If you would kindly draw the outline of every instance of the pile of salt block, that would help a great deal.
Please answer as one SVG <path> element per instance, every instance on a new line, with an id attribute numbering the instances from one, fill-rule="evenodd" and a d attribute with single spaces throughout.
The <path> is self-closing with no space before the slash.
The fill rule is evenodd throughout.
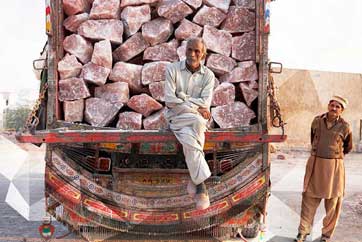
<path id="1" fill-rule="evenodd" d="M 232 128 L 249 125 L 251 120 L 256 117 L 255 113 L 250 107 L 258 95 L 258 70 L 255 62 L 256 52 L 255 28 L 256 24 L 255 9 L 255 0 L 92 0 L 63 0 L 65 37 L 62 43 L 66 54 L 58 63 L 59 81 L 59 100 L 63 103 L 64 121 L 86 123 L 98 127 L 114 127 L 127 130 L 137 130 L 141 129 L 154 130 L 167 128 L 167 123 L 163 115 L 165 109 L 164 96 L 165 68 L 170 63 L 185 59 L 186 40 L 193 37 L 201 37 L 206 43 L 208 54 L 204 63 L 216 76 L 211 110 L 212 118 L 208 127 L 215 128 Z"/>

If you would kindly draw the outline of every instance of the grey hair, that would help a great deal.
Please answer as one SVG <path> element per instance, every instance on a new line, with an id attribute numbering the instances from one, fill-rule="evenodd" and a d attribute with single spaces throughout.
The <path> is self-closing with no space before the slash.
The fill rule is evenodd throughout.
<path id="1" fill-rule="evenodd" d="M 201 42 L 203 46 L 203 52 L 204 56 L 203 59 L 205 59 L 207 54 L 207 49 L 206 44 L 203 38 L 197 37 L 194 37 L 187 39 L 187 43 L 186 46 L 190 43 L 195 41 L 196 42 Z"/>

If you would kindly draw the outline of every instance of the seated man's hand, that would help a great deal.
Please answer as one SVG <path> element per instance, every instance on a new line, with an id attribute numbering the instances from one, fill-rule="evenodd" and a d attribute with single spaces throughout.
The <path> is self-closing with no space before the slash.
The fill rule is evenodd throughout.
<path id="1" fill-rule="evenodd" d="M 208 119 L 207 120 L 211 118 L 211 114 L 209 110 L 206 108 L 200 108 L 202 107 L 198 108 L 198 111 L 204 119 Z"/>

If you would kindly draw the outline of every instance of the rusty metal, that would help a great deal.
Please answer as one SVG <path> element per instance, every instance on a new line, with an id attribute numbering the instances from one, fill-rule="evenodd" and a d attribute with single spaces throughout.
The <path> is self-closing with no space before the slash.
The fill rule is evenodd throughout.
<path id="1" fill-rule="evenodd" d="M 19 142 L 26 143 L 133 143 L 156 142 L 163 142 L 176 141 L 176 138 L 171 131 L 134 131 L 112 130 L 82 130 L 76 131 L 72 130 L 68 131 L 46 130 L 48 131 L 38 131 L 31 134 L 27 133 L 17 134 L 16 137 Z M 254 142 L 258 143 L 281 142 L 285 141 L 286 137 L 285 135 L 272 135 L 257 133 L 252 133 L 244 134 L 237 131 L 210 131 L 205 133 L 207 142 Z"/>
<path id="2" fill-rule="evenodd" d="M 39 123 L 39 118 L 37 117 L 37 113 L 44 98 L 48 87 L 47 83 L 44 83 L 41 90 L 40 91 L 39 96 L 34 105 L 32 110 L 27 119 L 24 126 L 24 130 L 32 132 L 34 132 L 34 130 Z"/>

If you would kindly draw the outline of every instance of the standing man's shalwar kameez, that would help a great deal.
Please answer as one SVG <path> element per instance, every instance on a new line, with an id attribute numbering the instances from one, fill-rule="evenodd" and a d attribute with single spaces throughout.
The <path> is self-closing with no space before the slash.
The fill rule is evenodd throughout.
<path id="1" fill-rule="evenodd" d="M 165 100 L 167 108 L 165 116 L 169 123 L 171 129 L 180 143 L 182 144 L 185 158 L 191 178 L 194 184 L 197 185 L 205 181 L 211 174 L 209 167 L 204 157 L 203 148 L 205 140 L 205 135 L 207 120 L 203 118 L 197 110 L 200 107 L 209 109 L 211 103 L 214 83 L 214 74 L 205 66 L 201 65 L 199 70 L 193 73 L 188 70 L 185 61 L 181 61 L 169 65 L 166 71 Z"/>
<path id="2" fill-rule="evenodd" d="M 299 233 L 295 241 L 305 241 L 305 237 L 310 233 L 316 210 L 323 198 L 326 212 L 323 222 L 321 241 L 329 241 L 333 234 L 341 211 L 342 201 L 344 195 L 345 185 L 345 180 L 344 155 L 351 151 L 352 147 L 352 136 L 350 126 L 343 118 L 339 116 L 332 122 L 328 122 L 328 112 L 314 118 L 311 127 L 311 136 L 312 150 L 311 155 L 307 162 L 303 189 L 301 218 L 299 228 Z M 346 104 L 344 99 L 335 95 L 331 100 L 329 105 L 333 105 L 334 99 L 342 104 L 342 112 Z"/>

